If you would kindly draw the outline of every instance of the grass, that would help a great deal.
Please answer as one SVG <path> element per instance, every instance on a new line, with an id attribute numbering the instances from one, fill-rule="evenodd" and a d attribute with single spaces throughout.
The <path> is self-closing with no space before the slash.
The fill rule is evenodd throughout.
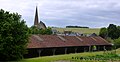
<path id="1" fill-rule="evenodd" d="M 85 57 L 99 55 L 103 55 L 104 52 L 102 51 L 98 52 L 89 52 L 79 53 L 71 54 L 61 55 L 49 56 L 39 57 L 26 59 L 24 59 L 20 62 L 53 62 L 59 60 L 73 60 L 72 57 Z M 75 60 L 72 62 L 93 62 L 93 60 L 89 61 L 90 60 Z M 115 50 L 117 51 L 117 54 L 120 54 L 120 49 Z M 104 62 L 102 61 L 95 61 L 98 62 Z M 107 51 L 110 52 L 112 51 Z"/>
<path id="2" fill-rule="evenodd" d="M 61 55 L 49 56 L 42 57 L 34 58 L 26 59 L 22 61 L 29 62 L 49 62 L 59 60 L 68 60 L 72 58 L 72 57 L 81 56 L 96 55 L 93 53 L 89 54 L 91 53 L 78 53 L 76 54 L 71 54 Z"/>
<path id="3" fill-rule="evenodd" d="M 63 33 L 65 31 L 69 31 L 81 33 L 87 34 L 91 34 L 94 33 L 99 34 L 100 29 L 98 28 L 52 28 L 55 29 L 58 31 Z"/>

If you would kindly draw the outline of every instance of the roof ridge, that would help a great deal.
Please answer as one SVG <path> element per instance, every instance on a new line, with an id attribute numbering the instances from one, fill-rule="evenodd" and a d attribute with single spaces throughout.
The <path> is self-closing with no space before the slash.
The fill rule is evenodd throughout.
<path id="1" fill-rule="evenodd" d="M 43 41 L 42 37 L 41 39 L 40 36 L 36 35 L 33 35 L 33 38 L 34 36 L 37 40 L 42 41 Z"/>
<path id="2" fill-rule="evenodd" d="M 98 38 L 100 38 L 105 42 L 110 44 L 110 43 L 106 41 L 106 40 L 101 37 Z"/>
<path id="3" fill-rule="evenodd" d="M 78 40 L 83 41 L 80 37 L 76 36 L 75 36 Z"/>
<path id="4" fill-rule="evenodd" d="M 95 41 L 97 41 L 94 37 L 90 37 Z"/>
<path id="5" fill-rule="evenodd" d="M 66 41 L 66 39 L 61 36 L 58 35 L 57 37 L 63 41 Z"/>

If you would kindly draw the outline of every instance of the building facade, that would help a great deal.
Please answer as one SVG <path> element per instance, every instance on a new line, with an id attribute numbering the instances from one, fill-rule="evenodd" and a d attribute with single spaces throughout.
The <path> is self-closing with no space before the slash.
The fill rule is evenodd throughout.
<path id="1" fill-rule="evenodd" d="M 96 51 L 101 51 L 107 49 L 105 50 L 110 50 L 112 46 L 110 43 L 109 43 L 104 39 L 98 36 L 91 37 L 79 36 L 69 36 L 53 35 L 32 35 L 29 40 L 28 47 L 27 45 L 28 52 L 29 53 L 24 56 L 28 58 L 34 57 L 45 56 L 55 55 L 62 54 L 76 53 L 85 52 L 90 52 L 94 50 L 93 47 L 96 47 Z"/>

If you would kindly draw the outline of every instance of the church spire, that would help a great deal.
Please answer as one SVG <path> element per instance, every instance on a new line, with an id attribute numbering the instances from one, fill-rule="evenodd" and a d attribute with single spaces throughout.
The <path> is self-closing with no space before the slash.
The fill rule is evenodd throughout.
<path id="1" fill-rule="evenodd" d="M 36 9 L 34 22 L 34 26 L 38 26 L 39 22 L 38 15 L 37 7 L 36 5 Z"/>

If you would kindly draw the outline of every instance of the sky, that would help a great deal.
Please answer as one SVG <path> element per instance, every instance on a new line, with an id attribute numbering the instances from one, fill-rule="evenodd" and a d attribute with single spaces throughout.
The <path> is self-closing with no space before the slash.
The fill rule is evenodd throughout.
<path id="1" fill-rule="evenodd" d="M 26 23 L 29 27 L 33 25 L 34 23 L 35 10 L 36 6 L 38 7 L 39 19 L 40 20 L 44 22 L 47 26 L 62 27 L 64 27 L 69 25 L 76 26 L 74 25 L 81 26 L 86 26 L 92 28 L 97 28 L 106 27 L 110 24 L 113 24 L 120 25 L 120 0 L 0 0 L 0 9 L 4 9 L 6 11 L 15 12 L 19 13 L 26 22 Z"/>

